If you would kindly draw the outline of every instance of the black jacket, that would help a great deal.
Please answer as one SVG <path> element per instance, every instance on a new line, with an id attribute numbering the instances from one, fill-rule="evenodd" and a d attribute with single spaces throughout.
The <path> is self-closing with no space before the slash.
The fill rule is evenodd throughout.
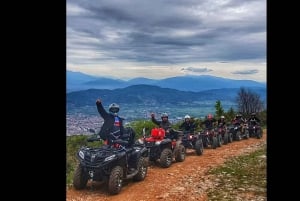
<path id="1" fill-rule="evenodd" d="M 226 126 L 226 122 L 225 121 L 221 121 L 221 119 L 218 120 L 218 125 L 223 127 Z"/>
<path id="2" fill-rule="evenodd" d="M 252 125 L 256 125 L 260 123 L 260 119 L 256 117 L 252 117 L 248 119 L 248 123 L 250 123 Z"/>
<path id="3" fill-rule="evenodd" d="M 109 113 L 107 113 L 103 107 L 102 103 L 100 102 L 101 103 L 96 103 L 97 109 L 99 113 L 104 120 L 104 122 L 102 126 L 100 132 L 99 130 L 99 134 L 101 138 L 101 139 L 105 140 L 109 137 L 108 136 L 112 130 L 114 123 L 115 119 L 114 121 L 115 116 L 113 114 Z M 120 125 L 120 130 L 121 136 L 124 132 L 124 130 L 123 121 L 124 119 L 119 117 Z"/>
<path id="4" fill-rule="evenodd" d="M 157 120 L 153 117 L 151 117 L 152 122 L 157 125 L 161 128 L 163 128 L 166 132 L 166 138 L 168 138 L 172 140 L 175 139 L 177 140 L 178 138 L 178 132 L 171 128 L 172 124 L 168 121 L 159 121 Z"/>
<path id="5" fill-rule="evenodd" d="M 215 118 L 211 118 L 213 119 L 207 119 L 201 124 L 204 124 L 206 129 L 210 129 L 208 130 L 213 129 L 213 125 L 214 127 L 213 123 L 217 121 Z"/>
<path id="6" fill-rule="evenodd" d="M 184 121 L 179 127 L 179 128 L 184 130 L 185 131 L 194 132 L 195 128 L 195 123 L 190 121 L 191 122 L 188 122 Z"/>
<path id="7" fill-rule="evenodd" d="M 156 120 L 153 116 L 151 119 L 153 123 L 157 125 L 161 128 L 162 128 L 166 131 L 170 129 L 172 125 L 169 121 L 160 121 Z"/>

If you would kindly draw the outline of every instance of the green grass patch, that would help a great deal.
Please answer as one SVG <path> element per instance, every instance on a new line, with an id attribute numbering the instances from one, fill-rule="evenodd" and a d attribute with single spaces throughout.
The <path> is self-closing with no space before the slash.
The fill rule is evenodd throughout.
<path id="1" fill-rule="evenodd" d="M 220 166 L 209 171 L 209 174 L 213 174 L 216 178 L 214 187 L 208 190 L 207 193 L 210 200 L 216 201 L 243 200 L 241 199 L 247 200 L 251 199 L 256 200 L 266 200 L 267 188 L 267 175 L 266 168 L 267 170 L 266 155 L 266 144 L 263 147 L 249 154 L 237 157 L 232 159 L 225 162 L 223 166 Z"/>

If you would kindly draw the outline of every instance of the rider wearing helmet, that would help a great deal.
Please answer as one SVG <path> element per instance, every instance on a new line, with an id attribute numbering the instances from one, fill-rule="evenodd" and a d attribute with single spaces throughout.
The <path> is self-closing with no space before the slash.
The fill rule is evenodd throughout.
<path id="1" fill-rule="evenodd" d="M 109 107 L 109 113 L 105 111 L 105 110 L 100 99 L 97 99 L 96 102 L 97 109 L 99 113 L 104 120 L 104 122 L 98 134 L 100 135 L 101 139 L 106 140 L 108 140 L 108 143 L 111 143 L 113 139 L 114 140 L 123 137 L 125 133 L 130 137 L 128 137 L 129 145 L 132 145 L 134 140 L 135 135 L 134 130 L 130 128 L 126 129 L 124 128 L 123 124 L 124 118 L 118 117 L 118 113 L 120 109 L 119 105 L 115 103 L 110 104 Z"/>
<path id="2" fill-rule="evenodd" d="M 259 124 L 260 123 L 260 119 L 255 115 L 257 114 L 253 112 L 248 120 L 249 123 L 253 125 Z"/>
<path id="3" fill-rule="evenodd" d="M 243 119 L 241 114 L 239 113 L 237 114 L 236 115 L 234 119 L 233 118 L 233 123 L 236 124 L 240 125 L 244 123 L 245 123 L 247 122 Z"/>
<path id="4" fill-rule="evenodd" d="M 218 118 L 218 125 L 223 127 L 226 126 L 225 116 L 224 118 L 223 114 L 220 118 L 219 120 Z"/>
<path id="5" fill-rule="evenodd" d="M 242 117 L 243 116 L 239 113 L 237 114 L 236 115 L 234 119 L 233 118 L 233 123 L 235 126 L 239 126 L 241 128 L 241 132 L 244 133 L 246 128 L 245 128 L 244 124 L 248 122 Z"/>
<path id="6" fill-rule="evenodd" d="M 191 117 L 189 115 L 185 115 L 184 120 L 184 122 L 178 127 L 181 129 L 183 129 L 184 133 L 189 132 L 194 132 L 195 126 L 195 124 L 192 120 L 191 122 Z"/>
<path id="7" fill-rule="evenodd" d="M 154 113 L 151 113 L 151 119 L 153 123 L 157 125 L 161 128 L 163 128 L 166 132 L 166 137 L 172 139 L 172 140 L 175 139 L 177 140 L 178 138 L 178 133 L 171 128 L 172 124 L 169 122 L 168 118 L 168 114 L 166 113 L 162 113 L 161 116 L 161 121 L 155 119 L 155 117 Z"/>
<path id="8" fill-rule="evenodd" d="M 209 130 L 212 130 L 214 125 L 214 122 L 218 121 L 213 117 L 213 115 L 212 114 L 208 114 L 206 118 L 206 120 L 201 124 L 205 124 L 205 128 Z"/>

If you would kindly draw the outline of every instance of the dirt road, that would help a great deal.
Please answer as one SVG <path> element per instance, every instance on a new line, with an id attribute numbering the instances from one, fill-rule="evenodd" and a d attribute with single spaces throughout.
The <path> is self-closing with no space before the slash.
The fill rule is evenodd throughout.
<path id="1" fill-rule="evenodd" d="M 129 181 L 125 183 L 121 191 L 118 195 L 109 195 L 105 186 L 96 182 L 88 184 L 87 188 L 79 191 L 72 188 L 66 190 L 67 201 L 147 201 L 168 200 L 172 201 L 187 200 L 198 200 L 203 201 L 207 200 L 205 190 L 212 185 L 206 173 L 210 168 L 221 165 L 229 158 L 254 151 L 266 143 L 266 131 L 265 131 L 262 139 L 251 138 L 233 142 L 215 149 L 206 148 L 201 156 L 196 155 L 193 150 L 188 150 L 188 151 L 185 161 L 181 162 L 175 162 L 168 168 L 162 168 L 158 166 L 152 165 L 149 167 L 147 175 L 144 181 L 136 182 Z"/>

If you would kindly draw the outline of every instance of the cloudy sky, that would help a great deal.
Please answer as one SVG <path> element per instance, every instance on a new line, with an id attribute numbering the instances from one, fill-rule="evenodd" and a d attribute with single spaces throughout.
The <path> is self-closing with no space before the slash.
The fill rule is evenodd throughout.
<path id="1" fill-rule="evenodd" d="M 128 79 L 136 77 L 143 77 L 155 79 L 186 75 L 211 75 L 225 78 L 253 80 L 266 83 L 266 0 L 67 0 L 67 70 L 80 72 L 92 75 L 123 79 Z"/>

